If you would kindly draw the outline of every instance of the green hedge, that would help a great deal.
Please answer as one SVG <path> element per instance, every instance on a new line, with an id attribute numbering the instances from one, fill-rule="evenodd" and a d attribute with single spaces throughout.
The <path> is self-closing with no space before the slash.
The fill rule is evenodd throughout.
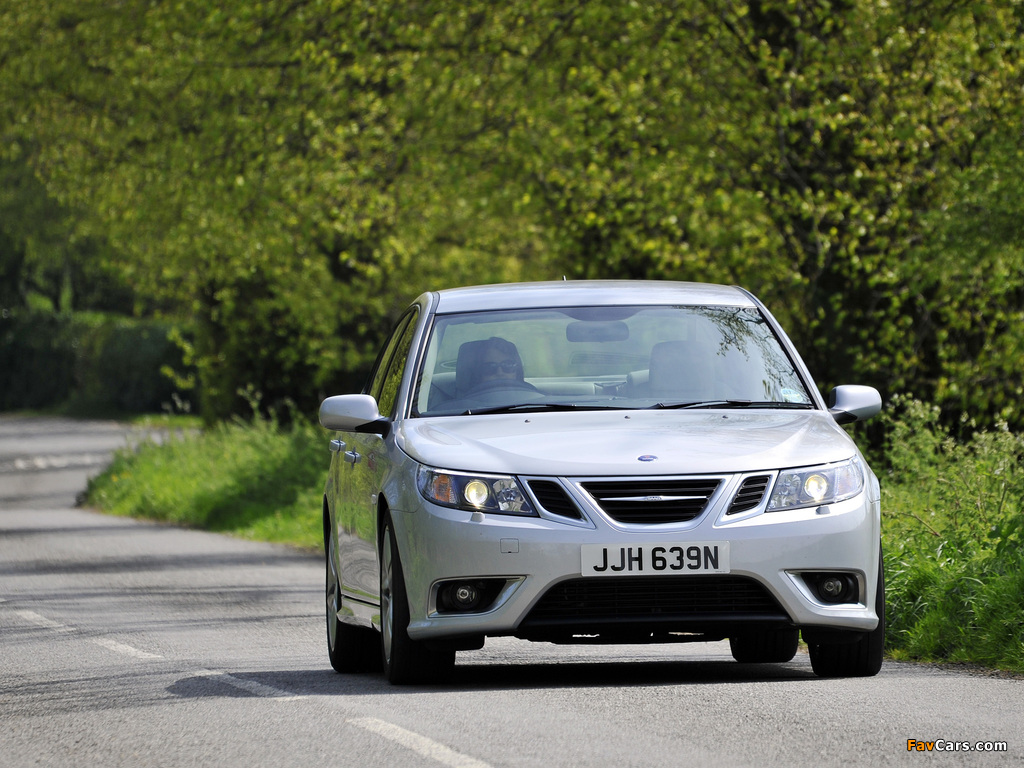
<path id="1" fill-rule="evenodd" d="M 891 470 L 882 478 L 883 538 L 887 583 L 887 647 L 896 658 L 964 662 L 1024 672 L 1024 433 L 1011 432 L 1005 424 L 979 432 L 966 418 L 960 427 L 974 433 L 967 439 L 956 440 L 942 423 L 938 407 L 900 396 L 893 401 L 880 418 L 888 428 L 886 459 Z"/>
<path id="2" fill-rule="evenodd" d="M 174 325 L 167 322 L 93 313 L 58 315 L 53 313 L 5 310 L 0 318 L 0 411 L 61 407 L 82 413 L 154 413 L 170 408 L 191 408 L 192 393 L 181 391 L 163 371 L 167 368 L 184 372 L 181 350 L 168 337 Z"/>

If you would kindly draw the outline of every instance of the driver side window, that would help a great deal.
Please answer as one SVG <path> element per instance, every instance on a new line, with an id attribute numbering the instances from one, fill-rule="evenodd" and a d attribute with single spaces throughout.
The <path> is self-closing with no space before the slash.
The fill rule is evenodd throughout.
<path id="1" fill-rule="evenodd" d="M 414 308 L 400 320 L 378 363 L 378 367 L 373 376 L 368 393 L 376 399 L 380 414 L 389 418 L 394 416 L 397 398 L 408 356 L 415 333 L 418 308 Z"/>

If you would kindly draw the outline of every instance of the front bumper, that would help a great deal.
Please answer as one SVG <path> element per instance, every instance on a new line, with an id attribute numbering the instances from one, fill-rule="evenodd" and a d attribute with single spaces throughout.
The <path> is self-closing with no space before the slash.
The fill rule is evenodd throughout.
<path id="1" fill-rule="evenodd" d="M 761 510 L 728 517 L 724 505 L 714 504 L 697 519 L 684 523 L 653 526 L 621 525 L 594 508 L 584 509 L 586 520 L 569 520 L 550 515 L 537 518 L 472 513 L 437 506 L 421 500 L 419 507 L 393 516 L 406 578 L 411 620 L 408 632 L 416 640 L 452 638 L 469 635 L 518 635 L 538 640 L 604 632 L 620 635 L 632 632 L 707 633 L 722 636 L 745 629 L 785 626 L 871 631 L 879 622 L 874 610 L 879 554 L 879 505 L 866 494 L 824 507 L 767 513 Z M 615 576 L 616 585 L 606 578 L 581 577 L 581 546 L 588 544 L 611 546 L 687 542 L 729 542 L 730 566 L 728 575 Z M 460 613 L 439 611 L 438 586 L 452 579 L 504 579 L 496 597 L 482 613 Z M 724 578 L 728 592 L 756 590 L 766 597 L 732 611 L 689 610 L 672 595 L 698 595 L 722 588 Z M 857 584 L 857 601 L 830 605 L 818 598 L 805 575 L 824 572 L 849 574 Z M 591 586 L 603 594 L 621 587 L 621 594 L 631 595 L 620 612 L 605 605 L 597 614 L 562 610 L 570 602 L 575 610 L 593 598 Z M 672 611 L 650 595 L 667 592 Z"/>

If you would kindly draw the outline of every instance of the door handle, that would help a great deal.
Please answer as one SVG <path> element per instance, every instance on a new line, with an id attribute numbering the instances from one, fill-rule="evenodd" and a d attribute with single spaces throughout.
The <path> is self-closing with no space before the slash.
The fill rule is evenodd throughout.
<path id="1" fill-rule="evenodd" d="M 332 439 L 330 442 L 330 450 L 333 452 L 339 452 L 344 450 L 346 446 L 345 442 L 339 439 Z"/>
<path id="2" fill-rule="evenodd" d="M 362 457 L 359 453 L 352 451 L 346 451 L 344 455 L 344 461 L 348 463 L 355 464 L 359 463 Z"/>

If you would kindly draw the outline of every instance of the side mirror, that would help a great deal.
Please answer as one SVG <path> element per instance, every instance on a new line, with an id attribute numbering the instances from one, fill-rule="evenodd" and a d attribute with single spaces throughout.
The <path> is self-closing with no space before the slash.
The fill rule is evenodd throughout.
<path id="1" fill-rule="evenodd" d="M 868 419 L 879 413 L 881 409 L 882 401 L 879 392 L 873 387 L 858 385 L 841 385 L 833 389 L 829 395 L 829 412 L 838 424 L 846 424 Z"/>
<path id="2" fill-rule="evenodd" d="M 330 430 L 375 433 L 386 436 L 390 428 L 390 422 L 379 414 L 377 402 L 372 396 L 359 394 L 328 397 L 323 401 L 319 410 L 319 420 L 321 425 Z"/>

